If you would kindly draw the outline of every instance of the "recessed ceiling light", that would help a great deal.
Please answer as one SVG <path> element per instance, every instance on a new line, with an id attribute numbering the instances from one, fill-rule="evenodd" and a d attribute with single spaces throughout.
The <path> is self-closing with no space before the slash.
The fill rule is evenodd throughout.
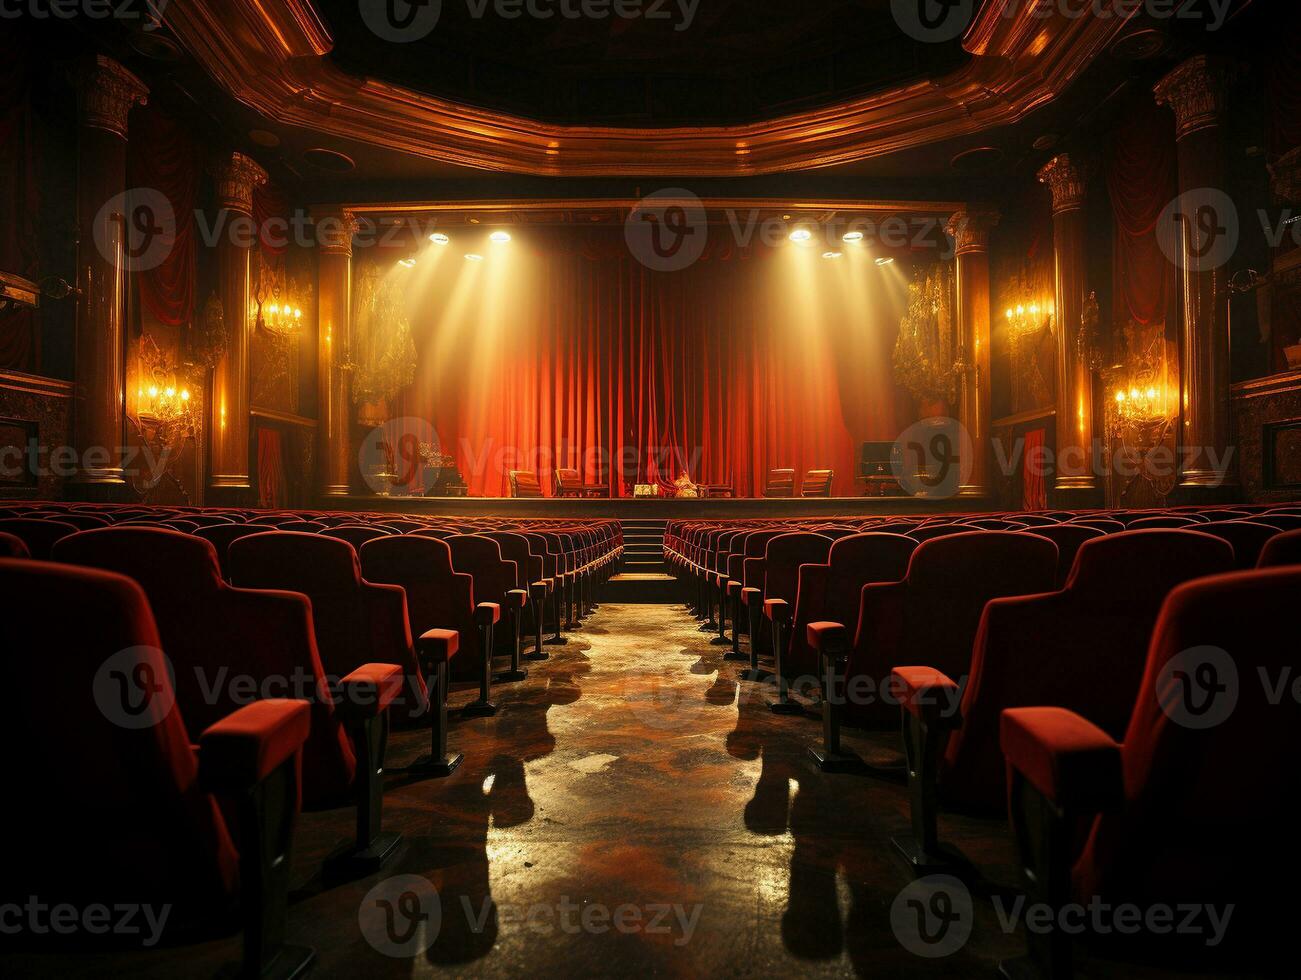
<path id="1" fill-rule="evenodd" d="M 822 257 L 825 259 L 838 259 L 842 257 L 843 253 L 836 251 L 829 251 L 824 253 Z"/>
<path id="2" fill-rule="evenodd" d="M 790 241 L 797 243 L 805 243 L 810 242 L 813 236 L 810 230 L 801 228 L 792 231 L 789 237 Z"/>
<path id="3" fill-rule="evenodd" d="M 862 231 L 852 231 L 847 233 L 843 237 L 843 241 L 848 244 L 854 244 L 861 243 L 865 237 Z"/>
<path id="4" fill-rule="evenodd" d="M 507 243 L 511 241 L 511 235 L 505 231 L 495 231 L 490 236 L 490 240 L 496 244 Z"/>
<path id="5" fill-rule="evenodd" d="M 471 217 L 468 222 L 476 225 L 480 223 L 480 219 Z"/>
<path id="6" fill-rule="evenodd" d="M 416 267 L 417 261 L 414 257 L 410 257 L 399 260 L 399 264 L 408 269 Z"/>
<path id="7" fill-rule="evenodd" d="M 893 257 L 880 257 L 875 260 L 875 264 L 879 267 L 885 267 L 894 264 L 895 260 Z"/>
<path id="8" fill-rule="evenodd" d="M 435 232 L 429 236 L 429 241 L 434 244 L 442 246 L 450 243 L 450 239 L 448 235 L 440 232 Z"/>
<path id="9" fill-rule="evenodd" d="M 483 256 L 475 253 L 469 253 L 465 255 L 466 260 L 474 262 L 479 262 L 483 261 Z"/>

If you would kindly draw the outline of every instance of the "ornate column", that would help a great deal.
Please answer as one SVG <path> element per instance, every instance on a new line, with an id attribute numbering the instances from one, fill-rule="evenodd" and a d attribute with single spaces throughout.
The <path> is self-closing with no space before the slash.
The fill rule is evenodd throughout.
<path id="1" fill-rule="evenodd" d="M 353 237 L 357 229 L 355 217 L 349 210 L 316 214 L 316 226 L 319 246 L 318 267 L 319 288 L 318 351 L 318 455 L 322 496 L 346 496 L 350 493 L 353 464 L 351 444 L 351 388 L 350 367 L 346 362 L 351 343 Z"/>
<path id="2" fill-rule="evenodd" d="M 946 230 L 955 241 L 956 288 L 955 327 L 957 338 L 957 355 L 960 378 L 958 417 L 970 437 L 973 456 L 969 467 L 963 466 L 967 479 L 958 489 L 961 497 L 987 497 L 992 495 L 989 477 L 991 446 L 991 417 L 992 405 L 990 383 L 991 310 L 989 236 L 1001 218 L 997 211 L 968 208 L 953 215 Z"/>
<path id="3" fill-rule="evenodd" d="M 77 208 L 79 234 L 77 284 L 81 291 L 77 304 L 73 437 L 79 466 L 68 490 L 72 496 L 106 500 L 125 499 L 130 495 L 122 468 L 125 445 L 125 313 L 129 256 L 127 248 L 126 154 L 129 110 L 147 103 L 148 87 L 114 60 L 97 55 L 77 76 L 80 112 Z"/>
<path id="4" fill-rule="evenodd" d="M 1230 206 L 1224 196 L 1226 170 L 1221 130 L 1231 72 L 1227 64 L 1205 56 L 1196 56 L 1170 73 L 1155 89 L 1157 104 L 1170 106 L 1176 118 L 1180 203 L 1173 220 L 1180 221 L 1177 249 L 1182 281 L 1181 366 L 1180 488 L 1195 494 L 1237 483 L 1232 462 L 1228 461 L 1230 364 L 1226 291 L 1228 254 L 1215 244 L 1227 230 L 1228 215 L 1218 213 L 1217 201 Z"/>
<path id="5" fill-rule="evenodd" d="M 250 287 L 251 234 L 252 198 L 255 187 L 266 184 L 268 176 L 265 170 L 246 155 L 236 152 L 215 161 L 209 169 L 215 182 L 219 212 L 216 226 L 220 234 L 216 246 L 218 270 L 218 294 L 222 304 L 227 335 L 226 352 L 214 369 L 211 400 L 212 406 L 209 482 L 209 502 L 230 505 L 254 504 L 250 470 L 250 340 L 253 327 Z"/>
<path id="6" fill-rule="evenodd" d="M 1057 506 L 1078 507 L 1096 506 L 1102 500 L 1095 462 L 1099 447 L 1095 446 L 1092 372 L 1079 342 L 1085 304 L 1088 295 L 1086 258 L 1087 230 L 1085 215 L 1086 181 L 1080 165 L 1066 153 L 1052 159 L 1038 174 L 1039 181 L 1050 188 L 1053 206 L 1057 356 L 1056 451 L 1054 499 Z"/>

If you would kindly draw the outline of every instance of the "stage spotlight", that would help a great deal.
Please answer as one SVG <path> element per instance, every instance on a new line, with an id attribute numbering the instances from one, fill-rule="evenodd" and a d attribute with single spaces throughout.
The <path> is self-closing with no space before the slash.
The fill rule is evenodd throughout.
<path id="1" fill-rule="evenodd" d="M 788 240 L 800 244 L 809 243 L 813 237 L 811 230 L 800 228 L 791 232 Z"/>
<path id="2" fill-rule="evenodd" d="M 440 232 L 435 232 L 429 236 L 429 241 L 436 245 L 444 246 L 450 243 L 450 236 Z"/>
<path id="3" fill-rule="evenodd" d="M 836 251 L 829 251 L 824 253 L 822 257 L 825 259 L 832 260 L 842 258 L 843 253 Z"/>
<path id="4" fill-rule="evenodd" d="M 469 253 L 464 257 L 469 261 L 476 262 L 480 262 L 484 260 L 483 256 L 475 253 Z"/>
<path id="5" fill-rule="evenodd" d="M 880 257 L 875 260 L 875 264 L 879 267 L 885 267 L 894 264 L 895 260 L 893 257 Z"/>
<path id="6" fill-rule="evenodd" d="M 490 240 L 495 243 L 502 244 L 511 242 L 511 236 L 508 232 L 502 231 L 495 231 L 490 236 Z"/>
<path id="7" fill-rule="evenodd" d="M 417 263 L 417 259 L 413 257 L 410 257 L 399 260 L 399 264 L 405 268 L 409 269 L 415 267 Z"/>
<path id="8" fill-rule="evenodd" d="M 845 234 L 842 240 L 848 244 L 857 244 L 862 242 L 864 238 L 863 232 L 859 231 L 852 231 Z"/>

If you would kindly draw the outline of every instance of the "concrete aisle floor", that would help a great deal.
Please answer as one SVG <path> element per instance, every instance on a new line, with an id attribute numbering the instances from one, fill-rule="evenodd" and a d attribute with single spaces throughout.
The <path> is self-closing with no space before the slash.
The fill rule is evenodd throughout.
<path id="1" fill-rule="evenodd" d="M 349 809 L 303 815 L 299 830 L 289 935 L 318 949 L 317 976 L 403 977 L 448 973 L 473 977 L 700 976 L 994 976 L 999 959 L 1021 953 L 1022 939 L 1001 929 L 989 896 L 976 889 L 974 927 L 962 948 L 944 958 L 921 958 L 899 941 L 897 897 L 911 881 L 889 842 L 909 826 L 905 787 L 857 775 L 823 775 L 805 756 L 820 730 L 815 717 L 777 717 L 765 707 L 766 687 L 738 680 L 739 670 L 679 606 L 606 605 L 522 683 L 496 688 L 500 711 L 493 719 L 454 720 L 451 739 L 466 761 L 450 779 L 418 781 L 389 775 L 384 824 L 406 836 L 399 857 L 383 872 L 363 881 L 325 888 L 318 875 L 322 857 L 353 830 Z M 205 976 L 239 954 L 237 939 L 140 955 L 12 962 L 25 972 L 101 971 L 160 976 Z M 1014 854 L 1003 821 L 945 818 L 942 829 L 995 884 L 1015 883 Z M 427 749 L 422 732 L 396 733 L 388 757 L 396 768 Z M 848 738 L 866 758 L 886 759 L 897 751 L 897 735 Z M 385 907 L 401 916 L 385 930 Z M 469 690 L 454 692 L 454 705 L 470 700 Z"/>

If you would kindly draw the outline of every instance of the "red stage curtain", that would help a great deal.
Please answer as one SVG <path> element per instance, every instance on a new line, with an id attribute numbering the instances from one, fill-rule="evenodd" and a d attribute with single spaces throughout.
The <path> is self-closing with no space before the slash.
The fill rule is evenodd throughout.
<path id="1" fill-rule="evenodd" d="M 509 469 L 534 470 L 549 487 L 555 466 L 573 466 L 619 495 L 638 482 L 668 486 L 684 472 L 698 483 L 731 484 L 739 495 L 758 495 L 771 468 L 835 468 L 837 495 L 855 494 L 856 446 L 863 441 L 896 439 L 895 391 L 890 374 L 890 354 L 906 294 L 904 274 L 877 269 L 865 255 L 837 267 L 809 249 L 804 256 L 720 247 L 684 272 L 652 272 L 631 257 L 620 235 L 553 236 L 529 230 L 528 259 L 494 269 L 492 259 L 467 272 L 459 253 L 439 256 L 443 272 L 425 280 L 426 290 L 412 289 L 411 319 L 422 352 L 417 380 L 401 401 L 405 415 L 429 421 L 476 495 L 506 496 Z"/>
<path id="2" fill-rule="evenodd" d="M 1165 321 L 1177 287 L 1175 265 L 1164 256 L 1157 238 L 1157 220 L 1178 193 L 1177 162 L 1173 115 L 1169 110 L 1157 106 L 1149 94 L 1132 99 L 1130 109 L 1113 137 L 1106 163 L 1106 177 L 1115 219 L 1114 272 L 1115 285 L 1113 311 L 1116 320 L 1123 323 L 1131 318 L 1145 325 Z"/>
<path id="3" fill-rule="evenodd" d="M 34 279 L 40 275 L 37 245 L 41 200 L 40 196 L 38 148 L 34 132 L 29 88 L 31 75 L 30 46 L 24 39 L 24 33 L 14 26 L 7 26 L 0 36 L 0 217 L 0 269 Z M 30 310 L 7 313 L 0 321 L 0 368 L 39 371 L 39 335 L 36 316 Z"/>
<path id="4" fill-rule="evenodd" d="M 163 109 L 152 104 L 132 114 L 128 159 L 130 187 L 157 190 L 171 203 L 175 220 L 175 238 L 165 260 L 156 269 L 142 269 L 135 278 L 139 285 L 139 295 L 144 308 L 161 323 L 179 327 L 192 321 L 195 304 L 197 240 L 195 211 L 201 173 L 199 149 L 189 132 Z"/>
<path id="5" fill-rule="evenodd" d="M 1046 510 L 1048 506 L 1044 460 L 1044 450 L 1046 435 L 1046 430 L 1042 428 L 1028 430 L 1024 437 L 1023 470 L 1023 510 L 1028 511 Z"/>
<path id="6" fill-rule="evenodd" d="M 285 480 L 283 450 L 281 434 L 277 429 L 262 427 L 257 431 L 257 475 L 260 507 L 273 509 L 285 506 Z"/>

